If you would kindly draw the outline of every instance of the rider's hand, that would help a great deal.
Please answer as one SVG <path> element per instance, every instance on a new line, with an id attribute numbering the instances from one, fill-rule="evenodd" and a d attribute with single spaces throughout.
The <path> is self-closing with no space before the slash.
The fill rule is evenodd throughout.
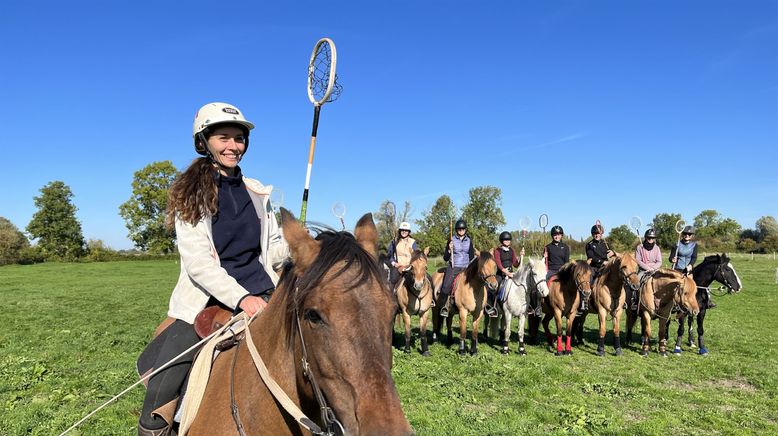
<path id="1" fill-rule="evenodd" d="M 607 252 L 607 256 L 609 257 L 613 257 L 615 256 L 615 252 L 612 250 L 608 250 Z"/>
<path id="2" fill-rule="evenodd" d="M 525 255 L 525 250 L 523 247 L 520 251 L 520 257 L 524 257 Z"/>
<path id="3" fill-rule="evenodd" d="M 514 273 L 509 271 L 507 272 L 506 273 L 506 277 L 511 278 L 515 277 L 514 276 Z"/>
<path id="4" fill-rule="evenodd" d="M 454 248 L 454 244 L 452 240 L 450 243 L 449 241 L 449 251 L 452 252 L 453 252 Z"/>
<path id="5" fill-rule="evenodd" d="M 687 273 L 691 273 L 692 271 L 692 267 L 691 265 L 687 265 L 685 268 Z"/>
<path id="6" fill-rule="evenodd" d="M 677 256 L 675 256 L 674 258 L 673 256 L 672 262 L 675 263 L 677 262 Z"/>
<path id="7" fill-rule="evenodd" d="M 261 298 L 253 295 L 249 295 L 241 300 L 239 307 L 250 317 L 254 315 L 255 313 L 262 312 L 267 305 L 267 303 Z"/>

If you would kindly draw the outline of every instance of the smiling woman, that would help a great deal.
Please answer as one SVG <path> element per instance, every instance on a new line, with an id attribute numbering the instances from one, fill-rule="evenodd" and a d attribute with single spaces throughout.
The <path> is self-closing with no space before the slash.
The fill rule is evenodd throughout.
<path id="1" fill-rule="evenodd" d="M 199 341 L 193 325 L 196 315 L 206 307 L 218 305 L 236 312 L 242 311 L 251 316 L 263 310 L 278 281 L 274 268 L 288 258 L 288 247 L 281 235 L 269 201 L 272 187 L 244 177 L 238 165 L 248 148 L 249 131 L 254 127 L 235 106 L 223 103 L 209 103 L 201 108 L 194 117 L 193 136 L 195 151 L 205 157 L 197 158 L 170 187 L 166 223 L 175 229 L 181 261 L 179 278 L 169 301 L 168 319 L 157 329 L 160 333 L 148 350 L 156 350 L 148 360 L 153 361 L 152 369 L 161 367 Z M 150 378 L 138 426 L 139 435 L 167 435 L 174 430 L 174 419 L 179 393 L 194 357 L 186 353 L 176 363 Z"/>

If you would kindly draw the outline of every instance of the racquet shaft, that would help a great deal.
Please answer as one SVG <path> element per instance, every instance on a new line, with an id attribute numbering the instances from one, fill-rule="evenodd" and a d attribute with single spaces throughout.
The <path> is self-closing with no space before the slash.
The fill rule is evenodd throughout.
<path id="1" fill-rule="evenodd" d="M 304 225 L 306 221 L 307 207 L 310 183 L 310 178 L 314 156 L 318 126 L 321 105 L 314 105 L 314 113 L 308 161 L 301 209 L 300 220 Z"/>

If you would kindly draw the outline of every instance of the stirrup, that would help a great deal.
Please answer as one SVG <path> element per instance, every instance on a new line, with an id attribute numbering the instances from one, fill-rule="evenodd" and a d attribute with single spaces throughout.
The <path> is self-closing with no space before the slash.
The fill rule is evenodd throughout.
<path id="1" fill-rule="evenodd" d="M 486 306 L 485 309 L 486 314 L 491 318 L 497 317 L 498 314 L 496 308 L 493 306 Z"/>

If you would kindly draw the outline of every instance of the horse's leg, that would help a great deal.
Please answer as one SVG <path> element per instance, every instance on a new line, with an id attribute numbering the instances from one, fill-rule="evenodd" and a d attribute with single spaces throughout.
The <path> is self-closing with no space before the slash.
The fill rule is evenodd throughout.
<path id="1" fill-rule="evenodd" d="M 687 321 L 688 327 L 688 336 L 687 341 L 688 339 L 687 345 L 691 348 L 696 348 L 694 336 L 695 338 L 695 335 L 693 329 L 693 325 L 695 318 L 696 317 L 689 316 Z M 700 312 L 701 313 L 705 310 L 700 306 L 701 307 Z"/>
<path id="2" fill-rule="evenodd" d="M 541 323 L 541 318 L 533 315 L 532 313 L 529 317 L 529 337 L 527 342 L 534 345 L 538 343 L 537 337 L 539 332 L 539 328 Z"/>
<path id="3" fill-rule="evenodd" d="M 545 312 L 542 322 L 546 339 L 548 346 L 553 348 L 554 344 L 554 338 L 550 331 L 549 325 L 550 321 L 555 315 L 550 311 L 546 313 Z"/>
<path id="4" fill-rule="evenodd" d="M 468 311 L 463 307 L 459 308 L 460 337 L 459 354 L 462 355 L 466 354 L 466 345 L 465 347 L 467 324 L 467 319 Z M 476 339 L 478 334 L 478 330 L 476 328 L 473 332 L 474 341 Z M 477 314 L 473 313 L 473 318 L 475 318 Z M 478 327 L 474 323 L 474 327 Z"/>
<path id="5" fill-rule="evenodd" d="M 566 336 L 565 341 L 565 350 L 564 355 L 572 355 L 571 340 L 574 333 L 573 329 L 573 325 L 577 317 L 575 309 L 567 314 L 566 331 L 565 329 Z"/>
<path id="6" fill-rule="evenodd" d="M 687 315 L 684 313 L 680 315 L 679 324 L 677 331 L 677 336 L 673 352 L 676 355 L 680 355 L 682 352 L 681 345 L 683 337 L 686 324 Z"/>
<path id="7" fill-rule="evenodd" d="M 447 337 L 447 345 L 451 345 L 453 341 L 453 336 L 452 327 L 453 317 L 451 312 L 447 318 L 446 316 Z"/>
<path id="8" fill-rule="evenodd" d="M 554 310 L 554 319 L 556 324 L 557 330 L 556 346 L 557 346 L 555 354 L 558 356 L 563 355 L 564 350 L 563 346 L 562 323 L 562 317 L 561 310 L 555 307 Z"/>
<path id="9" fill-rule="evenodd" d="M 473 316 L 474 320 L 473 321 L 471 336 L 472 335 L 470 354 L 475 355 L 479 352 L 477 351 L 478 337 L 479 322 L 485 317 L 485 311 L 479 311 L 477 319 L 474 312 Z M 488 317 L 485 323 L 489 323 Z"/>
<path id="10" fill-rule="evenodd" d="M 613 315 L 613 324 L 614 344 L 615 355 L 620 356 L 623 354 L 620 339 L 620 321 L 623 311 L 622 307 L 620 304 L 616 309 Z"/>
<path id="11" fill-rule="evenodd" d="M 411 349 L 411 319 L 410 315 L 407 310 L 407 308 L 403 308 L 402 313 L 403 320 L 404 324 L 405 342 L 404 351 L 406 353 L 410 353 Z"/>
<path id="12" fill-rule="evenodd" d="M 706 312 L 707 307 L 706 309 L 701 309 L 700 313 L 697 316 L 697 327 L 699 350 L 699 355 L 708 355 L 708 350 L 705 345 L 704 340 L 704 320 Z"/>
<path id="13" fill-rule="evenodd" d="M 434 344 L 437 340 L 438 336 L 440 332 L 440 318 L 438 314 L 437 306 L 429 310 L 432 311 L 432 335 L 431 342 Z"/>
<path id="14" fill-rule="evenodd" d="M 506 308 L 508 307 L 503 306 L 503 316 L 502 321 L 500 325 L 501 331 L 500 329 L 501 347 L 502 345 L 501 354 L 509 354 L 509 346 L 511 331 L 512 313 Z"/>
<path id="15" fill-rule="evenodd" d="M 525 323 L 527 318 L 527 314 L 523 313 L 519 315 L 518 328 L 519 345 L 518 352 L 521 355 L 525 355 L 527 354 L 525 349 L 524 334 Z M 508 330 L 509 335 L 511 330 Z"/>
<path id="16" fill-rule="evenodd" d="M 642 320 L 641 324 L 642 332 L 642 343 L 641 356 L 647 356 L 649 352 L 650 348 L 651 326 L 651 314 L 646 310 L 642 310 Z"/>
<path id="17" fill-rule="evenodd" d="M 660 315 L 658 326 L 659 331 L 658 334 L 658 352 L 661 357 L 667 357 L 666 344 L 667 344 L 668 328 L 670 324 L 672 312 L 672 307 L 670 307 L 667 312 L 667 320 L 664 320 Z"/>
<path id="18" fill-rule="evenodd" d="M 607 313 L 606 308 L 598 304 L 597 307 L 598 313 L 599 331 L 597 353 L 598 356 L 603 356 L 605 353 L 604 342 L 605 344 L 606 327 L 606 323 Z"/>
<path id="19" fill-rule="evenodd" d="M 581 316 L 576 315 L 573 321 L 572 330 L 572 336 L 575 341 L 575 346 L 581 346 L 586 344 L 583 337 L 584 326 L 587 313 L 583 312 Z"/>
<path id="20" fill-rule="evenodd" d="M 631 344 L 632 340 L 632 331 L 636 320 L 636 316 L 632 310 L 628 308 L 626 311 L 626 325 L 625 344 L 627 345 Z"/>
<path id="21" fill-rule="evenodd" d="M 431 355 L 428 349 L 427 337 L 426 335 L 428 319 L 431 311 L 431 309 L 429 309 L 421 314 L 420 321 L 420 336 L 422 355 L 426 357 Z"/>

